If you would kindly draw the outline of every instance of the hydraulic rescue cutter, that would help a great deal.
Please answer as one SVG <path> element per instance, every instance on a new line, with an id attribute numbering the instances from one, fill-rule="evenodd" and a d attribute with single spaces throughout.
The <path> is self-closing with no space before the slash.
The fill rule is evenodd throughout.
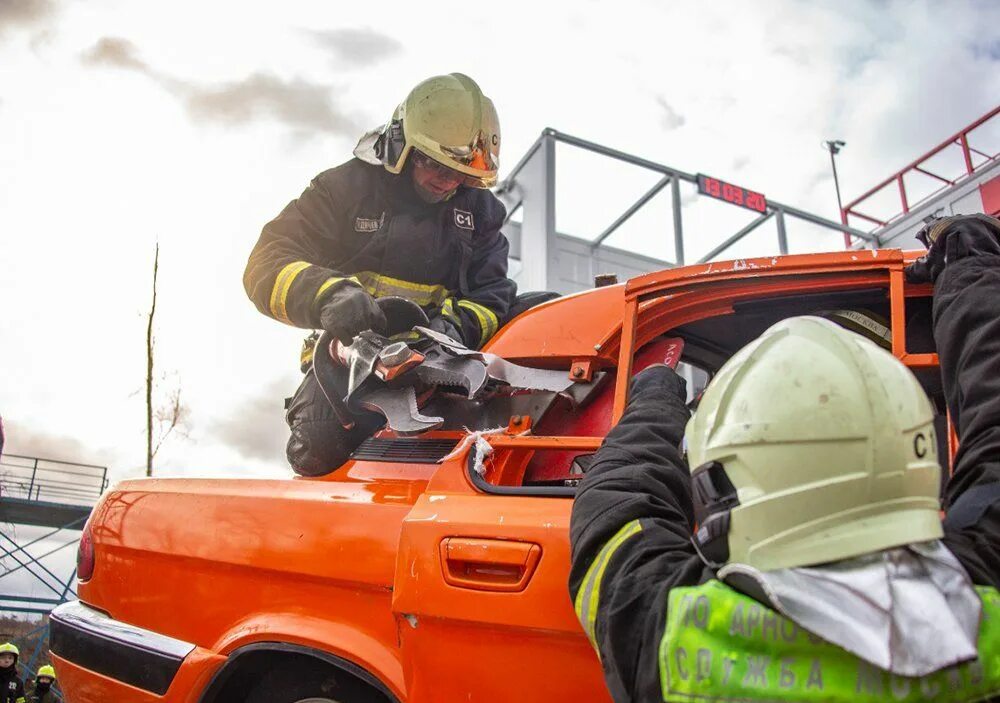
<path id="1" fill-rule="evenodd" d="M 411 310 L 398 301 L 393 315 L 388 315 L 391 328 L 400 329 L 399 321 L 423 323 L 409 326 L 389 337 L 370 331 L 359 334 L 348 345 L 324 332 L 317 342 L 312 368 L 321 389 L 345 428 L 353 426 L 351 408 L 371 411 L 383 415 L 390 429 L 401 435 L 413 435 L 438 428 L 444 423 L 444 417 L 422 414 L 421 409 L 433 396 L 445 394 L 452 402 L 477 401 L 500 394 L 514 394 L 525 391 L 569 392 L 572 387 L 579 386 L 563 371 L 530 368 L 511 363 L 498 356 L 469 349 L 460 343 L 426 326 L 427 318 L 414 303 Z"/>

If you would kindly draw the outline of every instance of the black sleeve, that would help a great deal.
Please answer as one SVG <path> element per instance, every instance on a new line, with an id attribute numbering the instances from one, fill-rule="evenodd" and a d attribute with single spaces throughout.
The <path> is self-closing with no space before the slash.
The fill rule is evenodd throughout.
<path id="1" fill-rule="evenodd" d="M 516 284 L 507 277 L 509 243 L 500 229 L 506 217 L 506 211 L 502 203 L 490 193 L 484 192 L 480 198 L 477 215 L 478 227 L 472 238 L 472 250 L 467 273 L 467 289 L 458 299 L 446 301 L 441 315 L 451 320 L 458 329 L 465 345 L 473 349 L 481 348 L 498 330 L 501 322 L 508 312 L 516 293 Z"/>
<path id="2" fill-rule="evenodd" d="M 330 260 L 329 248 L 338 241 L 340 224 L 343 220 L 340 210 L 350 204 L 342 202 L 345 193 L 336 193 L 337 168 L 317 176 L 297 199 L 288 204 L 279 215 L 265 226 L 248 260 L 243 279 L 246 292 L 260 312 L 285 323 L 304 328 L 317 328 L 319 324 L 318 303 L 336 286 L 356 282 L 337 271 L 325 267 L 320 263 Z"/>
<path id="3" fill-rule="evenodd" d="M 959 438 L 959 450 L 954 463 L 954 472 L 945 489 L 945 541 L 978 584 L 1000 587 L 1000 255 L 980 255 L 949 261 L 935 283 L 934 304 L 934 332 L 948 407 Z"/>
<path id="4" fill-rule="evenodd" d="M 685 382 L 672 369 L 657 365 L 638 374 L 632 382 L 629 402 L 621 421 L 611 430 L 581 483 L 573 506 L 570 530 L 571 554 L 570 590 L 581 625 L 600 655 L 609 688 L 616 701 L 659 701 L 658 650 L 666 620 L 667 594 L 671 588 L 698 584 L 704 580 L 707 570 L 690 541 L 694 523 L 689 471 L 679 449 L 689 412 L 685 405 Z"/>

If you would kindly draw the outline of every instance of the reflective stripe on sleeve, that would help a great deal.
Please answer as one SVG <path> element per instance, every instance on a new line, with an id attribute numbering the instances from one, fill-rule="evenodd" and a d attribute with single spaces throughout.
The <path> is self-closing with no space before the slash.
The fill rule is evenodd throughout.
<path id="1" fill-rule="evenodd" d="M 310 266 L 309 262 L 298 261 L 285 265 L 277 275 L 270 299 L 269 308 L 272 315 L 280 321 L 291 324 L 286 312 L 286 304 L 288 293 L 294 280 L 302 271 Z"/>
<path id="2" fill-rule="evenodd" d="M 350 281 L 360 286 L 361 284 L 359 280 L 353 276 L 348 277 L 331 277 L 329 278 L 321 284 L 314 298 L 314 301 L 318 301 L 326 290 L 335 284 L 342 281 Z"/>
<path id="3" fill-rule="evenodd" d="M 445 286 L 438 284 L 424 284 L 395 278 L 370 271 L 362 271 L 354 274 L 362 286 L 375 298 L 390 296 L 398 296 L 406 298 L 423 307 L 432 305 L 441 306 L 450 293 Z"/>
<path id="4" fill-rule="evenodd" d="M 633 520 L 622 527 L 600 550 L 588 569 L 575 599 L 575 610 L 578 618 L 588 638 L 596 650 L 598 645 L 596 639 L 596 619 L 599 602 L 601 584 L 608 564 L 616 551 L 628 538 L 640 532 L 642 528 L 638 520 Z"/>
<path id="5" fill-rule="evenodd" d="M 454 308 L 455 302 L 455 298 L 449 298 L 444 301 L 441 310 L 442 316 L 448 319 L 459 328 L 462 326 L 461 319 Z"/>
<path id="6" fill-rule="evenodd" d="M 472 312 L 475 316 L 480 324 L 481 334 L 479 346 L 484 345 L 495 333 L 499 327 L 499 321 L 497 315 L 491 310 L 485 306 L 468 300 L 459 300 L 457 305 Z"/>

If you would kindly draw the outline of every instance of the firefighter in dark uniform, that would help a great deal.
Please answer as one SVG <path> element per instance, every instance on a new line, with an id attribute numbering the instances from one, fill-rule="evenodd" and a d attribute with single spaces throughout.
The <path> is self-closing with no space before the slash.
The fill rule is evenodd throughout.
<path id="1" fill-rule="evenodd" d="M 663 364 L 636 375 L 625 414 L 604 442 L 579 489 L 572 512 L 570 589 L 582 627 L 597 651 L 615 701 L 980 701 L 1000 696 L 1000 288 L 1000 221 L 980 215 L 947 218 L 924 230 L 932 244 L 926 257 L 906 269 L 911 282 L 934 282 L 934 332 L 947 402 L 960 442 L 953 475 L 946 482 L 941 520 L 940 478 L 931 405 L 912 373 L 885 350 L 828 320 L 810 316 L 783 320 L 738 353 L 718 371 L 689 422 L 683 379 Z"/>
<path id="2" fill-rule="evenodd" d="M 34 681 L 34 686 L 32 694 L 29 699 L 29 703 L 54 703 L 58 700 L 53 685 L 57 678 L 54 668 L 50 665 L 44 665 L 39 668 Z"/>
<path id="3" fill-rule="evenodd" d="M 507 276 L 508 242 L 500 230 L 507 214 L 501 202 L 487 189 L 496 183 L 500 141 L 499 123 L 493 104 L 470 77 L 456 73 L 427 79 L 413 89 L 384 128 L 367 133 L 359 143 L 353 160 L 318 175 L 304 192 L 265 227 L 250 257 L 243 277 L 247 294 L 262 313 L 292 326 L 326 330 L 346 343 L 363 330 L 385 331 L 386 320 L 375 299 L 400 295 L 419 304 L 428 313 L 431 327 L 475 349 L 483 346 L 498 329 L 515 298 L 516 286 Z M 307 375 L 287 409 L 291 435 L 286 452 L 290 463 L 300 474 L 317 475 L 334 470 L 383 421 L 373 413 L 360 414 L 352 431 L 341 428 L 311 373 Z"/>
<path id="4" fill-rule="evenodd" d="M 0 703 L 25 703 L 25 693 L 22 679 L 17 675 L 17 665 L 19 654 L 17 646 L 9 642 L 0 644 Z"/>

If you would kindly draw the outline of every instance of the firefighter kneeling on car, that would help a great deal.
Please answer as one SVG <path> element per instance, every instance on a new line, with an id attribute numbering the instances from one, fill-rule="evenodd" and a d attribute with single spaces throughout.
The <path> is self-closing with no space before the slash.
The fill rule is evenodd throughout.
<path id="1" fill-rule="evenodd" d="M 362 331 L 386 332 L 387 319 L 376 300 L 391 296 L 407 298 L 425 310 L 431 328 L 477 350 L 495 334 L 516 303 L 516 284 L 507 277 L 508 241 L 500 230 L 506 218 L 506 208 L 488 189 L 496 183 L 500 148 L 499 123 L 494 105 L 470 77 L 455 73 L 424 80 L 411 91 L 385 126 L 364 135 L 354 152 L 356 158 L 318 175 L 303 193 L 265 227 L 247 263 L 243 281 L 248 295 L 262 313 L 285 323 L 308 329 L 323 329 L 346 344 Z M 299 474 L 318 475 L 333 471 L 368 437 L 384 423 L 380 415 L 360 411 L 349 430 L 339 421 L 312 374 L 307 374 L 289 405 L 287 417 L 291 432 L 286 452 L 290 464 Z"/>
<path id="2" fill-rule="evenodd" d="M 934 283 L 934 332 L 947 403 L 960 443 L 942 505 L 939 462 L 930 401 L 912 373 L 892 355 L 861 336 L 818 317 L 791 318 L 774 325 L 720 368 L 689 421 L 684 381 L 666 365 L 646 369 L 634 378 L 626 412 L 606 439 L 579 488 L 571 519 L 571 592 L 581 624 L 599 654 L 610 691 L 616 701 L 980 701 L 1000 695 L 1000 265 L 1000 221 L 981 215 L 953 217 L 933 223 L 923 232 L 931 243 L 928 254 L 905 271 L 909 281 Z"/>

